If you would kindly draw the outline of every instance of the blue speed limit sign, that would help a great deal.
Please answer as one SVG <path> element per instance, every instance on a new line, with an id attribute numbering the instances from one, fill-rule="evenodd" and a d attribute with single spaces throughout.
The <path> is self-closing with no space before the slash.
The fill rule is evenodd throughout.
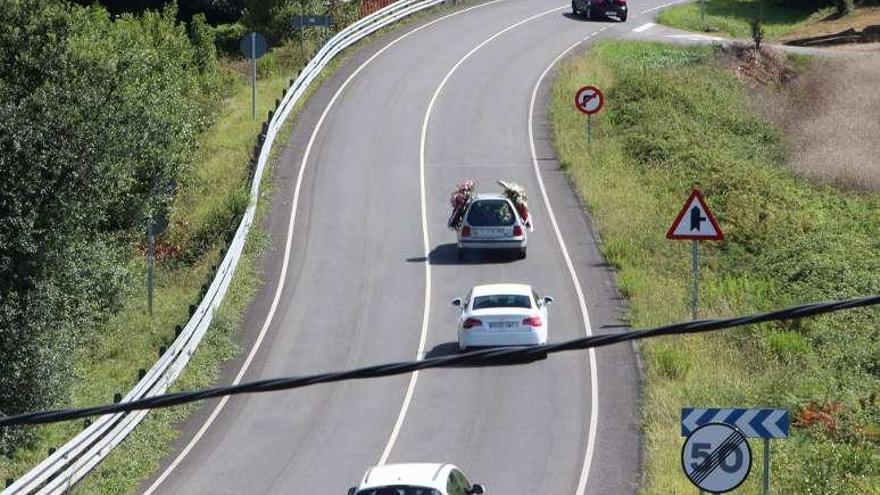
<path id="1" fill-rule="evenodd" d="M 724 493 L 735 489 L 743 483 L 751 470 L 752 462 L 752 453 L 746 437 L 737 429 L 725 423 L 708 423 L 694 430 L 688 437 L 682 449 L 681 459 L 684 472 L 690 481 L 700 489 L 712 493 Z"/>

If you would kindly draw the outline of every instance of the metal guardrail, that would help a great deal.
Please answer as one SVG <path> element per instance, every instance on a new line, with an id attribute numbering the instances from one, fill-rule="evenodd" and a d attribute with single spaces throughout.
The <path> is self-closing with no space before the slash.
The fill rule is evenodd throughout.
<path id="1" fill-rule="evenodd" d="M 260 135 L 260 149 L 251 184 L 249 203 L 227 252 L 202 300 L 181 333 L 154 365 L 125 396 L 121 401 L 125 402 L 164 393 L 183 371 L 208 329 L 229 287 L 255 216 L 261 181 L 276 134 L 310 85 L 342 50 L 380 29 L 414 13 L 441 3 L 446 0 L 400 0 L 353 23 L 328 40 L 308 63 L 288 89 Z M 111 453 L 113 448 L 123 441 L 145 417 L 148 411 L 131 412 L 102 416 L 3 491 L 0 495 L 52 495 L 64 493 Z"/>

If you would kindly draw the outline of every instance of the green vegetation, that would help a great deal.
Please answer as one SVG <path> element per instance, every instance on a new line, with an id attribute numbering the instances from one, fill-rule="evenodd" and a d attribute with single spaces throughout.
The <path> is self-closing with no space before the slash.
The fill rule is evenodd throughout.
<path id="1" fill-rule="evenodd" d="M 857 296 L 880 292 L 880 195 L 848 193 L 798 180 L 786 166 L 785 137 L 779 127 L 750 110 L 744 87 L 710 47 L 676 47 L 646 43 L 604 42 L 562 67 L 553 93 L 552 112 L 556 146 L 563 165 L 575 179 L 602 237 L 604 255 L 618 271 L 618 283 L 630 302 L 631 325 L 643 327 L 688 319 L 689 244 L 664 239 L 666 228 L 693 185 L 700 186 L 726 234 L 724 243 L 701 242 L 701 316 L 723 316 L 777 308 L 801 302 Z M 680 471 L 679 411 L 682 406 L 780 406 L 790 409 L 795 425 L 792 438 L 772 443 L 774 493 L 876 495 L 880 486 L 880 310 L 875 308 L 699 336 L 656 339 L 642 344 L 647 366 L 643 429 L 649 451 L 645 494 L 689 493 L 694 489 Z M 607 108 L 594 121 L 593 149 L 587 150 L 582 133 L 582 117 L 571 108 L 571 93 L 584 83 L 594 83 L 606 90 Z M 755 469 L 740 493 L 760 493 L 760 470 Z"/>
<path id="2" fill-rule="evenodd" d="M 701 18 L 699 1 L 670 7 L 661 11 L 658 15 L 658 23 L 689 31 L 717 30 L 721 34 L 737 38 L 749 38 L 752 31 L 751 27 L 753 19 L 761 15 L 763 1 L 763 27 L 767 38 L 774 39 L 781 37 L 809 22 L 818 20 L 833 12 L 833 8 L 821 6 L 821 2 L 807 2 L 762 0 L 705 0 L 705 19 Z"/>

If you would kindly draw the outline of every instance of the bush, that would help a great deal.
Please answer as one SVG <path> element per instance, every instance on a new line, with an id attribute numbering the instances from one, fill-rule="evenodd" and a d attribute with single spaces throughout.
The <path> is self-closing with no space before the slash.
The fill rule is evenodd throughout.
<path id="1" fill-rule="evenodd" d="M 836 13 L 841 16 L 845 15 L 849 15 L 853 13 L 855 9 L 854 0 L 835 0 Z"/>
<path id="2" fill-rule="evenodd" d="M 240 41 L 248 31 L 246 27 L 239 22 L 219 25 L 214 28 L 215 44 L 219 51 L 228 55 L 234 55 L 239 53 Z"/>
<path id="3" fill-rule="evenodd" d="M 166 212 L 179 182 L 185 184 L 199 131 L 206 122 L 201 81 L 213 72 L 207 25 L 198 26 L 200 45 L 194 49 L 173 7 L 135 17 L 128 14 L 113 20 L 104 8 L 84 8 L 55 1 L 23 0 L 5 3 L 0 12 L 0 24 L 17 28 L 0 31 L 0 55 L 4 69 L 0 76 L 0 217 L 0 408 L 6 415 L 54 407 L 67 399 L 77 353 L 94 337 L 92 328 L 118 308 L 121 299 L 132 287 L 133 268 L 128 263 L 132 244 L 142 237 L 147 215 Z M 23 429 L 0 435 L 0 451 L 9 451 L 26 438 Z"/>

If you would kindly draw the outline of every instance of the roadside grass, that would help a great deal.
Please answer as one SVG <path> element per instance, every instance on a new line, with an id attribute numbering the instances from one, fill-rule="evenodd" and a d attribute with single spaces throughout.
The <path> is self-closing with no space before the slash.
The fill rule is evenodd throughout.
<path id="1" fill-rule="evenodd" d="M 805 302 L 880 293 L 880 195 L 848 192 L 806 182 L 788 170 L 784 131 L 754 112 L 747 101 L 747 91 L 711 47 L 683 47 L 637 42 L 599 42 L 584 56 L 573 57 L 559 69 L 551 105 L 555 144 L 562 165 L 573 178 L 601 235 L 603 253 L 617 271 L 619 288 L 629 301 L 631 325 L 640 328 L 689 319 L 689 244 L 665 240 L 665 232 L 692 187 L 699 184 L 725 232 L 725 242 L 701 242 L 700 317 L 713 317 L 749 313 Z M 647 451 L 645 494 L 691 493 L 695 490 L 680 470 L 680 408 L 688 406 L 786 407 L 802 427 L 793 427 L 792 439 L 773 441 L 772 484 L 775 493 L 822 494 L 880 494 L 880 438 L 877 433 L 880 422 L 880 311 L 876 308 L 695 336 L 661 338 L 640 343 L 646 364 L 643 427 Z M 593 148 L 588 151 L 582 135 L 583 117 L 571 107 L 571 94 L 583 84 L 596 84 L 605 90 L 607 106 L 594 120 Z M 754 467 L 750 478 L 736 493 L 760 494 L 761 444 L 753 442 Z M 828 422 L 814 421 L 820 411 L 827 413 Z"/>
<path id="2" fill-rule="evenodd" d="M 827 8 L 816 11 L 809 8 L 800 9 L 783 6 L 771 1 L 763 0 L 705 0 L 705 19 L 701 19 L 699 1 L 673 6 L 662 10 L 658 15 L 658 22 L 663 25 L 694 32 L 706 31 L 707 29 L 716 30 L 721 34 L 737 38 L 749 38 L 751 34 L 750 22 L 759 15 L 762 1 L 764 2 L 764 31 L 767 39 L 776 39 L 782 37 L 806 24 L 821 20 L 833 12 L 833 8 Z"/>

